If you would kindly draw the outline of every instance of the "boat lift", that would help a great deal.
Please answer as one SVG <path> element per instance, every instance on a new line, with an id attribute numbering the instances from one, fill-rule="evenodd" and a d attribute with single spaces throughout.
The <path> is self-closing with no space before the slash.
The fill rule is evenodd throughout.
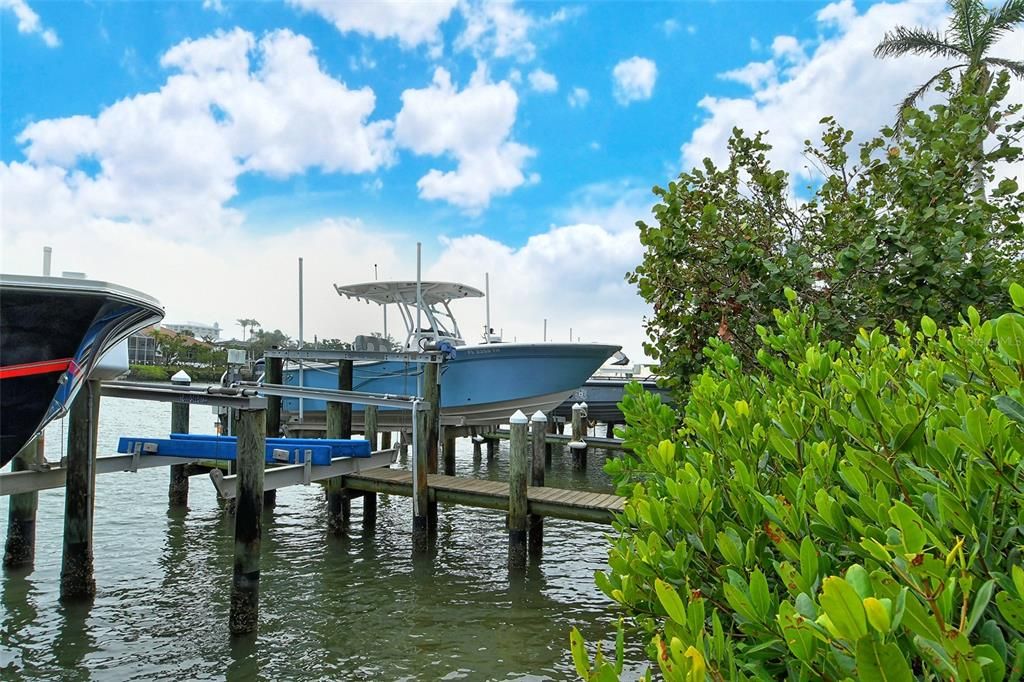
<path id="1" fill-rule="evenodd" d="M 419 440 L 416 413 L 429 407 L 420 397 L 374 394 L 326 389 L 305 388 L 252 382 L 227 387 L 154 384 L 143 382 L 112 381 L 101 383 L 101 396 L 210 406 L 234 409 L 261 409 L 267 407 L 267 396 L 299 397 L 339 402 L 357 403 L 409 410 L 413 413 L 412 434 L 414 453 Z M 322 466 L 314 466 L 311 451 L 305 462 L 269 468 L 265 471 L 264 491 L 299 484 L 308 485 L 312 482 L 392 465 L 396 451 L 392 449 L 371 453 L 369 457 L 337 457 Z M 64 487 L 66 478 L 66 461 L 39 464 L 29 470 L 0 473 L 0 496 Z M 149 454 L 144 447 L 132 447 L 131 453 L 95 458 L 95 473 L 134 472 L 140 469 L 209 461 L 209 456 L 191 457 L 176 455 Z M 219 495 L 227 500 L 235 497 L 235 476 L 225 476 L 218 470 L 213 470 L 211 477 Z M 157 439 L 135 438 L 140 445 Z M 310 351 L 321 354 L 329 351 Z"/>

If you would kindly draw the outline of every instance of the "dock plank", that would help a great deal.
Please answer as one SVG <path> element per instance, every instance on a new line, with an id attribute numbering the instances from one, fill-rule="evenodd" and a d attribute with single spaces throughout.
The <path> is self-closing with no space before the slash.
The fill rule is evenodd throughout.
<path id="1" fill-rule="evenodd" d="M 528 503 L 532 506 L 531 513 L 538 513 L 545 516 L 603 523 L 610 523 L 615 513 L 621 512 L 624 507 L 624 498 L 613 494 L 595 493 L 591 491 L 529 486 L 527 490 Z M 508 504 L 508 482 L 431 474 L 428 477 L 428 487 L 433 490 L 439 501 L 448 501 L 486 508 L 502 508 Z M 412 495 L 412 477 L 410 471 L 398 469 L 380 469 L 350 475 L 346 477 L 358 489 L 371 489 L 377 484 L 395 494 Z"/>

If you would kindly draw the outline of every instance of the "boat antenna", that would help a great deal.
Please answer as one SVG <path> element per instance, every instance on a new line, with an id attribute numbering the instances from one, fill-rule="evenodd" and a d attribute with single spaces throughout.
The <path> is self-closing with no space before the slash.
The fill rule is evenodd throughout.
<path id="1" fill-rule="evenodd" d="M 298 307 L 299 321 L 298 344 L 299 349 L 302 349 L 304 344 L 303 337 L 303 257 L 298 257 Z M 304 401 L 300 396 L 299 401 L 299 421 L 302 422 L 304 417 Z M 301 359 L 299 362 L 299 385 L 304 386 L 303 373 L 303 365 Z"/>
<path id="2" fill-rule="evenodd" d="M 383 310 L 383 323 L 384 327 L 383 330 L 384 340 L 387 341 L 389 337 L 388 335 L 387 322 L 387 304 L 385 301 L 381 306 Z M 374 281 L 378 281 L 378 265 L 374 263 Z"/>
<path id="3" fill-rule="evenodd" d="M 422 242 L 417 242 L 417 276 L 416 289 L 417 311 L 417 321 L 414 339 L 418 345 L 418 339 L 415 338 L 419 334 L 422 327 L 421 322 L 421 317 L 423 305 L 422 294 L 421 258 Z"/>
<path id="4" fill-rule="evenodd" d="M 48 277 L 51 273 L 51 267 L 52 247 L 48 246 L 43 246 L 43 275 Z"/>
<path id="5" fill-rule="evenodd" d="M 547 318 L 544 318 L 543 323 L 543 341 L 546 342 L 547 340 Z"/>
<path id="6" fill-rule="evenodd" d="M 486 318 L 485 339 L 485 343 L 490 343 L 491 335 L 490 308 L 489 303 L 490 303 L 489 282 L 489 273 L 485 272 L 485 302 Z"/>

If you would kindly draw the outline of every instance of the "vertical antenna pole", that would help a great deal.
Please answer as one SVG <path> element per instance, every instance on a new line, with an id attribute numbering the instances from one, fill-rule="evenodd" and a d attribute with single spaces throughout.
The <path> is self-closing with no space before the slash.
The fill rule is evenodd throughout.
<path id="1" fill-rule="evenodd" d="M 543 325 L 543 341 L 546 342 L 547 340 L 547 318 L 544 318 Z"/>
<path id="2" fill-rule="evenodd" d="M 303 257 L 298 257 L 298 295 L 299 331 L 298 346 L 301 350 L 304 344 L 303 339 Z M 299 421 L 302 422 L 304 417 L 304 401 L 300 396 L 299 401 Z M 303 365 L 300 359 L 299 366 L 299 385 L 304 386 Z"/>
<path id="3" fill-rule="evenodd" d="M 51 276 L 51 269 L 52 247 L 48 246 L 43 246 L 43 276 Z"/>
<path id="4" fill-rule="evenodd" d="M 485 339 L 485 343 L 490 343 L 491 337 L 490 305 L 489 278 L 489 273 L 485 273 L 485 306 L 486 316 Z"/>
<path id="5" fill-rule="evenodd" d="M 416 322 L 417 322 L 414 337 L 418 346 L 418 340 L 417 336 L 420 332 L 421 328 L 421 317 L 423 305 L 422 294 L 421 259 L 422 243 L 417 241 L 416 269 L 417 273 L 416 290 L 417 313 Z"/>

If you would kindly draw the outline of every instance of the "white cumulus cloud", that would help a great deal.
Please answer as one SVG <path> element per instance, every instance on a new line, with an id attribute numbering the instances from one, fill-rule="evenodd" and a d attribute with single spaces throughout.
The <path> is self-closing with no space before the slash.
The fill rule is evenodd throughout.
<path id="1" fill-rule="evenodd" d="M 328 172 L 371 172 L 391 162 L 390 121 L 367 122 L 376 101 L 370 88 L 351 90 L 319 69 L 310 40 L 287 31 L 273 31 L 257 41 L 249 32 L 237 30 L 178 44 L 165 53 L 160 64 L 176 71 L 158 91 L 139 94 L 116 102 L 96 115 L 35 121 L 18 136 L 28 162 L 10 164 L 8 170 L 15 185 L 59 178 L 73 210 L 86 215 L 150 222 L 176 234 L 202 231 L 237 222 L 225 203 L 236 194 L 236 178 L 246 171 L 282 177 L 317 167 Z M 259 58 L 257 69 L 250 64 L 250 54 Z M 82 162 L 91 162 L 92 171 L 83 170 Z"/>
<path id="2" fill-rule="evenodd" d="M 472 212 L 485 208 L 493 196 L 506 194 L 527 181 L 522 170 L 526 161 L 535 154 L 533 150 L 510 139 L 518 108 L 518 97 L 508 81 L 490 82 L 484 68 L 478 68 L 467 86 L 460 90 L 453 84 L 449 72 L 440 66 L 435 72 L 432 83 L 425 88 L 405 90 L 402 94 L 402 109 L 396 117 L 394 135 L 397 144 L 420 155 L 451 156 L 458 165 L 453 171 L 431 170 L 417 182 L 422 198 L 443 200 Z"/>
<path id="3" fill-rule="evenodd" d="M 627 105 L 631 102 L 651 99 L 657 76 L 657 68 L 655 62 L 649 59 L 636 56 L 619 62 L 613 69 L 614 94 L 617 101 L 623 105 Z"/>
<path id="4" fill-rule="evenodd" d="M 582 108 L 586 107 L 590 99 L 590 94 L 588 90 L 582 87 L 577 86 L 572 88 L 567 98 L 569 105 L 574 108 Z"/>
<path id="5" fill-rule="evenodd" d="M 864 140 L 894 120 L 896 106 L 909 91 L 921 84 L 946 64 L 940 60 L 915 56 L 881 60 L 873 57 L 873 49 L 885 33 L 898 25 L 925 26 L 944 31 L 948 20 L 942 3 L 907 2 L 874 5 L 859 14 L 852 0 L 840 0 L 824 7 L 817 13 L 818 38 L 805 44 L 788 35 L 776 36 L 771 42 L 771 59 L 755 61 L 720 74 L 722 78 L 742 83 L 752 90 L 746 97 L 705 96 L 699 103 L 707 116 L 681 148 L 683 168 L 698 166 L 706 156 L 720 162 L 727 157 L 727 141 L 734 126 L 750 132 L 768 130 L 768 141 L 775 146 L 770 157 L 777 166 L 808 178 L 812 173 L 803 154 L 803 140 L 819 138 L 821 118 L 830 114 Z M 1020 28 L 995 48 L 1018 60 L 1024 33 Z M 1020 80 L 1012 86 L 1011 100 L 1022 101 Z"/>
<path id="6" fill-rule="evenodd" d="M 531 87 L 534 91 L 548 93 L 557 91 L 558 87 L 558 82 L 556 76 L 539 68 L 534 70 L 529 74 L 528 79 Z"/>
<path id="7" fill-rule="evenodd" d="M 616 182 L 596 189 L 603 201 L 594 204 L 578 197 L 579 204 L 564 216 L 565 221 L 529 238 L 523 245 L 513 246 L 479 233 L 445 240 L 439 259 L 426 270 L 428 277 L 464 281 L 482 288 L 484 272 L 490 272 L 491 304 L 491 325 L 497 330 L 503 330 L 506 341 L 541 341 L 543 334 L 543 319 L 548 318 L 548 340 L 568 341 L 571 327 L 573 340 L 619 344 L 635 362 L 643 361 L 643 319 L 651 310 L 623 276 L 640 262 L 643 251 L 635 221 L 649 214 L 647 192 L 626 191 Z M 464 335 L 477 341 L 485 321 L 484 305 L 467 302 L 456 309 Z M 603 200 L 613 192 L 621 198 L 609 203 Z"/>
<path id="8" fill-rule="evenodd" d="M 60 45 L 60 41 L 55 31 L 43 25 L 39 16 L 24 0 L 0 0 L 0 10 L 11 10 L 18 20 L 17 27 L 18 32 L 22 34 L 38 34 L 48 47 L 56 47 Z"/>
<path id="9" fill-rule="evenodd" d="M 432 0 L 425 2 L 413 2 L 406 0 L 375 0 L 371 2 L 351 2 L 335 0 L 288 0 L 289 4 L 316 13 L 332 23 L 342 33 L 352 32 L 380 39 L 396 38 L 402 47 L 409 48 L 425 45 L 436 51 L 440 50 L 442 39 L 440 27 L 449 17 L 459 0 Z"/>

